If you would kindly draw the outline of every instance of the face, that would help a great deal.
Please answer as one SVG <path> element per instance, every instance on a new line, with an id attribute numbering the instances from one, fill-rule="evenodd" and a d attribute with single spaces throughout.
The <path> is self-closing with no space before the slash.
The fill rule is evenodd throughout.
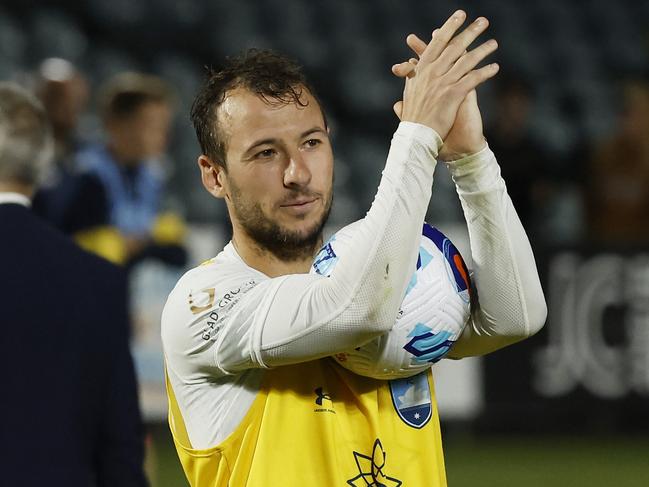
<path id="1" fill-rule="evenodd" d="M 65 81 L 48 81 L 43 85 L 41 96 L 50 120 L 56 135 L 67 136 L 76 128 L 79 117 L 85 107 L 88 97 L 88 86 L 85 80 L 77 75 Z"/>
<path id="2" fill-rule="evenodd" d="M 220 130 L 226 144 L 226 160 L 225 169 L 212 163 L 216 185 L 206 183 L 205 167 L 201 164 L 205 186 L 216 196 L 225 198 L 232 221 L 235 239 L 238 232 L 242 232 L 259 246 L 283 260 L 292 260 L 312 257 L 320 243 L 322 230 L 331 208 L 333 181 L 333 155 L 327 131 L 318 102 L 305 89 L 301 99 L 308 104 L 303 107 L 294 103 L 270 104 L 245 89 L 236 89 L 231 92 L 219 109 Z"/>
<path id="3" fill-rule="evenodd" d="M 171 108 L 165 102 L 147 102 L 140 106 L 135 113 L 127 118 L 113 121 L 107 128 L 110 135 L 112 146 L 121 154 L 124 159 L 135 161 L 140 161 L 150 158 L 158 157 L 163 154 L 166 149 L 169 131 L 171 126 L 172 114 Z"/>

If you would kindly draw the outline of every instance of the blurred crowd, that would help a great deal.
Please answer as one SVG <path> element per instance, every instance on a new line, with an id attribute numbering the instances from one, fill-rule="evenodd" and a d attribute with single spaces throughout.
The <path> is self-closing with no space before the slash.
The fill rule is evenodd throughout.
<path id="1" fill-rule="evenodd" d="M 486 130 L 488 141 L 497 156 L 513 202 L 532 239 L 542 244 L 586 244 L 598 246 L 639 246 L 649 244 L 649 80 L 644 73 L 633 73 L 616 80 L 617 101 L 615 107 L 615 121 L 608 132 L 596 139 L 577 138 L 573 141 L 571 150 L 558 154 L 553 152 L 532 128 L 531 110 L 535 102 L 534 89 L 527 81 L 503 77 L 499 80 L 495 102 L 496 109 L 491 123 Z"/>
<path id="2" fill-rule="evenodd" d="M 164 188 L 175 183 L 167 177 L 170 163 L 167 155 L 170 129 L 177 109 L 177 97 L 173 86 L 161 78 L 150 74 L 125 72 L 114 75 L 99 86 L 95 93 L 97 118 L 101 121 L 101 136 L 86 141 L 80 136 L 79 123 L 91 99 L 89 82 L 82 72 L 69 61 L 50 57 L 42 62 L 32 78 L 33 89 L 43 103 L 51 121 L 55 140 L 55 162 L 34 199 L 34 209 L 39 215 L 76 240 L 84 248 L 128 268 L 147 258 L 154 258 L 173 266 L 182 267 L 188 262 L 184 242 L 186 226 L 179 212 L 169 210 Z M 505 71 L 496 82 L 486 134 L 491 147 L 497 155 L 510 194 L 521 219 L 534 240 L 549 244 L 588 243 L 609 245 L 644 244 L 649 241 L 649 81 L 642 72 L 615 81 L 617 90 L 616 121 L 609 132 L 597 140 L 575 139 L 569 152 L 562 153 L 552 149 L 534 128 L 535 87 L 527 78 Z M 453 194 L 453 186 L 441 173 L 428 217 L 434 221 L 460 220 L 462 216 Z M 363 209 L 354 207 L 348 216 L 354 217 Z M 343 178 L 346 165 L 354 162 L 347 159 L 343 163 Z M 201 191 L 197 184 L 192 191 Z"/>
<path id="3" fill-rule="evenodd" d="M 362 216 L 372 200 L 391 134 L 397 123 L 389 108 L 400 95 L 400 82 L 390 78 L 390 65 L 409 56 L 403 40 L 408 32 L 425 33 L 457 6 L 465 7 L 471 16 L 487 15 L 501 47 L 496 56 L 504 71 L 479 93 L 489 140 L 501 164 L 512 197 L 530 235 L 540 244 L 637 243 L 647 240 L 647 158 L 649 1 L 551 0 L 521 8 L 520 2 L 483 0 L 410 1 L 402 5 L 388 0 L 375 1 L 370 12 L 362 1 L 216 1 L 190 0 L 182 2 L 139 0 L 123 2 L 95 0 L 81 4 L 67 0 L 48 2 L 6 0 L 0 10 L 0 76 L 31 83 L 46 105 L 57 134 L 57 167 L 36 202 L 37 210 L 87 247 L 128 265 L 150 255 L 180 265 L 184 258 L 177 244 L 183 237 L 182 214 L 189 222 L 218 224 L 227 235 L 224 209 L 198 188 L 194 166 L 198 149 L 187 112 L 206 65 L 218 65 L 222 57 L 250 46 L 271 47 L 290 53 L 304 63 L 330 114 L 337 161 L 336 196 L 331 222 L 334 229 Z M 440 168 L 428 219 L 434 222 L 459 222 L 463 218 L 447 174 Z M 106 169 L 117 162 L 121 179 Z M 140 89 L 140 95 L 122 94 Z"/>
<path id="4" fill-rule="evenodd" d="M 49 115 L 55 140 L 55 159 L 50 171 L 33 201 L 34 211 L 62 231 L 72 236 L 83 248 L 128 268 L 150 256 L 182 268 L 187 257 L 183 246 L 184 224 L 177 215 L 163 210 L 164 168 L 161 159 L 165 154 L 174 108 L 174 93 L 165 81 L 154 76 L 137 73 L 123 73 L 115 76 L 99 87 L 97 98 L 97 108 L 104 133 L 100 140 L 92 142 L 80 140 L 77 131 L 78 122 L 90 96 L 87 79 L 67 60 L 51 58 L 43 61 L 34 79 L 34 88 Z"/>

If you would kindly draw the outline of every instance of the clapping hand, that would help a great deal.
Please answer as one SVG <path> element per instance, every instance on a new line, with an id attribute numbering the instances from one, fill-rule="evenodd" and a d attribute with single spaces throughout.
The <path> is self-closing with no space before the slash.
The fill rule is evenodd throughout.
<path id="1" fill-rule="evenodd" d="M 496 74 L 499 68 L 497 64 L 490 64 L 478 69 L 474 69 L 485 57 L 497 49 L 496 40 L 489 40 L 470 51 L 467 50 L 471 43 L 486 30 L 489 24 L 487 19 L 480 17 L 461 32 L 455 35 L 466 19 L 466 12 L 459 10 L 450 17 L 441 28 L 434 30 L 431 41 L 427 44 L 414 34 L 407 36 L 407 44 L 418 57 L 392 66 L 392 70 L 395 75 L 405 78 L 404 101 L 397 102 L 394 107 L 395 112 L 401 120 L 410 120 L 412 116 L 412 107 L 407 105 L 408 86 L 416 77 L 425 72 L 432 72 L 440 81 L 429 89 L 439 90 L 436 94 L 431 93 L 431 98 L 441 98 L 447 105 L 447 115 L 444 122 L 433 128 L 438 131 L 444 142 L 438 157 L 443 160 L 453 160 L 480 151 L 486 144 L 483 134 L 482 120 L 477 101 L 476 87 Z M 448 117 L 452 112 L 454 116 L 447 130 Z M 430 109 L 430 103 L 420 107 Z"/>

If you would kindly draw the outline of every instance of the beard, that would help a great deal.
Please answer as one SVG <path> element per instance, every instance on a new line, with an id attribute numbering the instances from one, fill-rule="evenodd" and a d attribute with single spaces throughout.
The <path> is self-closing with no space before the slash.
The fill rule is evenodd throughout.
<path id="1" fill-rule="evenodd" d="M 320 197 L 324 203 L 323 209 L 318 219 L 309 227 L 305 230 L 291 230 L 284 227 L 278 222 L 268 217 L 263 211 L 259 202 L 249 200 L 231 180 L 231 194 L 232 210 L 242 228 L 258 245 L 261 249 L 269 252 L 282 261 L 296 261 L 314 257 L 322 242 L 322 232 L 330 214 L 333 197 L 333 191 L 324 197 L 320 194 L 300 191 L 294 191 L 293 197 L 305 196 L 310 197 Z"/>

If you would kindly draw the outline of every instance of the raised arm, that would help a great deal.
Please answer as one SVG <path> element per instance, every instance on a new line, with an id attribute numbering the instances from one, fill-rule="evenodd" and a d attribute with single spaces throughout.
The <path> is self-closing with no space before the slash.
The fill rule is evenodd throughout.
<path id="1" fill-rule="evenodd" d="M 542 328 L 546 320 L 547 309 L 533 253 L 527 236 L 508 194 L 493 152 L 487 147 L 476 154 L 448 163 L 463 209 L 469 233 L 473 266 L 473 281 L 477 290 L 471 320 L 449 354 L 450 359 L 486 354 L 531 336 Z"/>
<path id="2" fill-rule="evenodd" d="M 454 125 L 445 140 L 439 156 L 449 167 L 463 208 L 469 233 L 474 266 L 473 273 L 474 292 L 472 317 L 462 336 L 456 343 L 448 355 L 453 358 L 485 354 L 521 340 L 537 332 L 545 322 L 547 310 L 533 254 L 528 239 L 509 197 L 494 155 L 488 147 L 482 132 L 482 121 L 475 90 L 471 90 L 460 107 Z M 392 70 L 397 76 L 412 77 L 420 67 L 430 62 L 431 53 L 435 54 L 434 44 L 446 34 L 440 29 L 433 32 L 432 40 L 428 45 L 412 33 L 407 39 L 407 43 L 419 58 L 395 65 Z M 487 20 L 479 17 L 466 31 L 482 32 L 487 26 Z M 397 102 L 394 109 L 398 116 L 402 116 L 402 104 Z M 495 48 L 495 41 L 483 44 Z"/>

